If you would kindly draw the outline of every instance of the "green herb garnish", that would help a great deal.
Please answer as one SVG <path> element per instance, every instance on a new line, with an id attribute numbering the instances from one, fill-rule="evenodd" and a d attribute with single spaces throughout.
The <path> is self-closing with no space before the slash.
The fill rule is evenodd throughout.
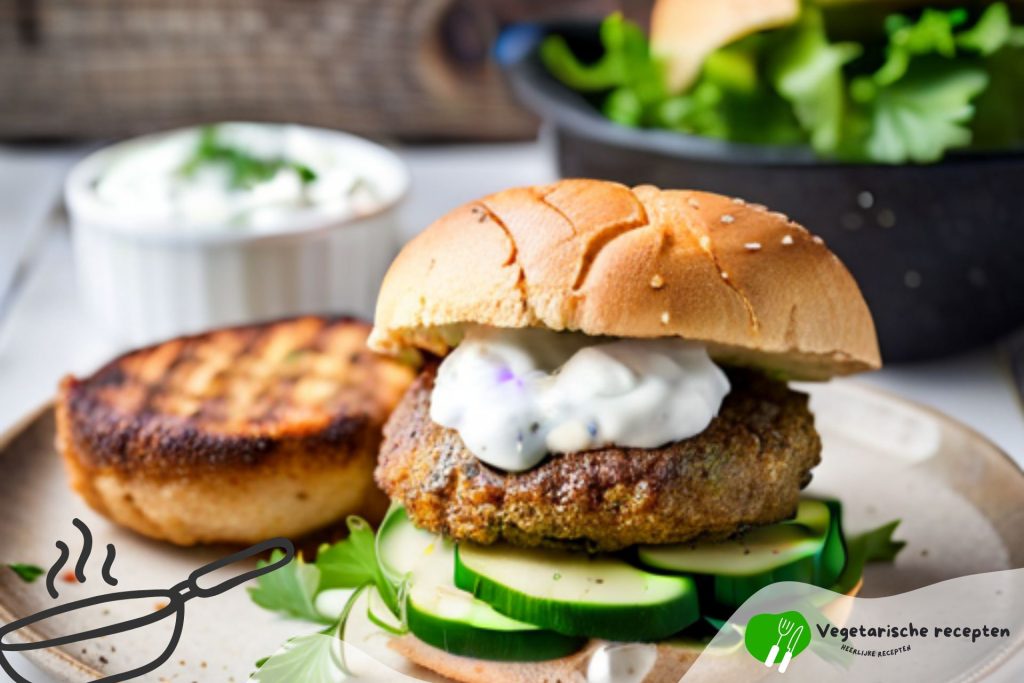
<path id="1" fill-rule="evenodd" d="M 256 662 L 257 671 L 251 675 L 250 680 L 260 683 L 337 683 L 340 673 L 345 674 L 344 655 L 344 644 L 337 638 L 336 627 L 333 626 L 320 632 L 290 639 L 284 646 L 283 651 L 271 657 L 264 658 Z"/>
<path id="2" fill-rule="evenodd" d="M 569 87 L 596 99 L 606 117 L 625 126 L 666 129 L 738 142 L 781 145 L 808 144 L 823 158 L 886 163 L 937 162 L 948 150 L 967 147 L 1009 147 L 1024 142 L 1024 90 L 1019 85 L 1024 72 L 1024 27 L 1015 26 L 1006 3 L 996 2 L 979 14 L 962 8 L 948 10 L 926 9 L 914 16 L 892 14 L 879 27 L 879 40 L 872 36 L 857 42 L 834 42 L 828 32 L 827 12 L 806 3 L 796 24 L 751 35 L 718 49 L 706 58 L 700 76 L 684 93 L 671 93 L 665 85 L 665 71 L 640 28 L 614 13 L 604 21 L 599 32 L 604 54 L 592 64 L 579 61 L 563 38 L 551 35 L 541 44 L 540 57 L 550 72 Z"/>
<path id="3" fill-rule="evenodd" d="M 341 542 L 321 546 L 314 563 L 307 563 L 299 556 L 280 569 L 259 578 L 257 586 L 249 590 L 251 599 L 263 608 L 314 623 L 329 624 L 329 628 L 313 636 L 306 636 L 289 640 L 284 653 L 271 658 L 271 667 L 261 667 L 253 679 L 266 683 L 297 680 L 319 681 L 318 676 L 329 670 L 345 672 L 344 648 L 340 646 L 348 619 L 358 599 L 366 591 L 376 592 L 398 623 L 392 626 L 372 612 L 372 603 L 368 605 L 368 616 L 376 624 L 397 635 L 407 632 L 401 608 L 401 597 L 404 587 L 388 580 L 379 564 L 374 531 L 363 518 L 351 516 L 346 520 L 350 536 Z M 353 589 L 338 619 L 328 619 L 315 608 L 316 595 L 329 589 Z M 258 668 L 266 662 L 265 658 L 256 664 Z M 271 556 L 270 564 L 278 558 Z"/>
<path id="4" fill-rule="evenodd" d="M 12 563 L 7 565 L 20 579 L 27 583 L 32 583 L 45 573 L 45 570 L 35 565 L 20 563 Z"/>
<path id="5" fill-rule="evenodd" d="M 906 542 L 893 540 L 892 536 L 901 520 L 895 520 L 879 527 L 847 538 L 847 558 L 846 565 L 836 585 L 830 589 L 836 592 L 846 594 L 860 581 L 866 564 L 874 562 L 892 562 L 905 546 Z"/>
<path id="6" fill-rule="evenodd" d="M 187 178 L 193 177 L 200 168 L 211 166 L 222 166 L 228 170 L 230 186 L 235 189 L 246 189 L 271 179 L 281 170 L 288 169 L 296 173 L 304 187 L 317 179 L 317 175 L 309 166 L 282 158 L 260 158 L 239 147 L 228 144 L 220 140 L 217 126 L 205 126 L 201 131 L 198 143 L 192 155 L 180 169 L 181 175 Z"/>

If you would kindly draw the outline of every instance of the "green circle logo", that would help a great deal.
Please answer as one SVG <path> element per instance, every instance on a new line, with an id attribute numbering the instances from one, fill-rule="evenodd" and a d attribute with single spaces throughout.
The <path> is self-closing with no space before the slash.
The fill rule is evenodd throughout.
<path id="1" fill-rule="evenodd" d="M 800 654 L 811 642 L 811 628 L 804 616 L 795 610 L 777 614 L 766 613 L 757 615 L 750 619 L 745 630 L 744 643 L 747 650 L 753 657 L 770 668 L 778 664 L 780 673 L 785 673 L 791 660 Z"/>

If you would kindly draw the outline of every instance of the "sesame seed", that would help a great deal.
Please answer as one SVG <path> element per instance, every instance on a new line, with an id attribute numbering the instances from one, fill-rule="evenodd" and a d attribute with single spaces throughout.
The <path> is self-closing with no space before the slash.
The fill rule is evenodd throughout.
<path id="1" fill-rule="evenodd" d="M 824 245 L 824 241 L 820 236 L 814 235 L 816 236 L 812 236 L 812 241 L 816 244 L 820 245 Z"/>
<path id="2" fill-rule="evenodd" d="M 781 241 L 782 244 L 788 246 L 793 244 L 794 240 L 792 236 L 787 234 L 787 235 L 783 236 L 782 240 Z"/>
<path id="3" fill-rule="evenodd" d="M 709 251 L 711 247 L 711 241 L 709 235 L 701 235 L 699 239 L 699 243 L 702 249 L 706 251 Z"/>
<path id="4" fill-rule="evenodd" d="M 655 274 L 650 281 L 650 286 L 655 289 L 661 289 L 664 285 L 664 279 L 659 274 Z"/>
<path id="5" fill-rule="evenodd" d="M 720 275 L 723 280 L 728 280 L 729 278 L 729 276 L 727 272 L 723 271 L 721 271 Z"/>
<path id="6" fill-rule="evenodd" d="M 720 221 L 725 224 L 730 224 L 735 221 L 735 217 L 730 214 L 725 214 L 721 216 Z"/>
<path id="7" fill-rule="evenodd" d="M 743 246 L 749 251 L 759 251 L 762 247 L 761 243 L 757 242 L 748 242 Z"/>
<path id="8" fill-rule="evenodd" d="M 691 207 L 695 209 L 699 209 L 700 208 L 700 204 L 699 203 L 696 199 L 691 197 L 692 198 L 688 198 L 687 202 Z"/>
<path id="9" fill-rule="evenodd" d="M 740 197 L 736 197 L 732 199 L 732 203 L 739 205 L 745 205 L 746 201 Z"/>
<path id="10" fill-rule="evenodd" d="M 670 319 L 670 314 L 667 310 L 661 314 L 661 322 L 663 325 L 667 325 L 669 323 Z"/>

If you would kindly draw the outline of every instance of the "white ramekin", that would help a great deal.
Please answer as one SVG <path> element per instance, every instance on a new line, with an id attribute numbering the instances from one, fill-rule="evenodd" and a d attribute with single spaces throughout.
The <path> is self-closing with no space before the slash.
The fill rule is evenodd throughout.
<path id="1" fill-rule="evenodd" d="M 398 246 L 398 206 L 408 192 L 409 174 L 403 162 L 386 148 L 350 134 L 322 129 L 303 128 L 327 145 L 337 146 L 378 192 L 380 207 L 371 214 L 331 218 L 298 212 L 278 229 L 184 231 L 172 225 L 138 226 L 96 199 L 93 189 L 97 178 L 128 145 L 144 144 L 155 136 L 138 137 L 103 149 L 80 161 L 70 173 L 65 186 L 79 286 L 84 305 L 121 344 L 140 345 L 216 327 L 276 318 L 303 313 L 347 313 L 371 318 L 379 284 Z"/>

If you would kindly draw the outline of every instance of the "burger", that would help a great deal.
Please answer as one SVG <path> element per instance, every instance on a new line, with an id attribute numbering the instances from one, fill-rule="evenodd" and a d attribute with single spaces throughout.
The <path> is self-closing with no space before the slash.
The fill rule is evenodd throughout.
<path id="1" fill-rule="evenodd" d="M 401 584 L 408 634 L 392 643 L 409 660 L 456 681 L 578 681 L 604 642 L 655 643 L 657 657 L 646 663 L 646 681 L 679 679 L 700 649 L 678 643 L 698 641 L 711 618 L 725 618 L 758 589 L 779 580 L 797 580 L 848 592 L 860 578 L 849 576 L 838 504 L 801 496 L 822 451 L 806 395 L 787 386 L 790 380 L 824 380 L 881 366 L 871 315 L 852 276 L 823 242 L 786 216 L 734 197 L 578 179 L 503 191 L 463 206 L 434 223 L 403 249 L 382 282 L 370 348 L 421 362 L 420 373 L 387 422 L 375 479 L 394 503 L 378 534 L 378 560 L 387 575 Z"/>

